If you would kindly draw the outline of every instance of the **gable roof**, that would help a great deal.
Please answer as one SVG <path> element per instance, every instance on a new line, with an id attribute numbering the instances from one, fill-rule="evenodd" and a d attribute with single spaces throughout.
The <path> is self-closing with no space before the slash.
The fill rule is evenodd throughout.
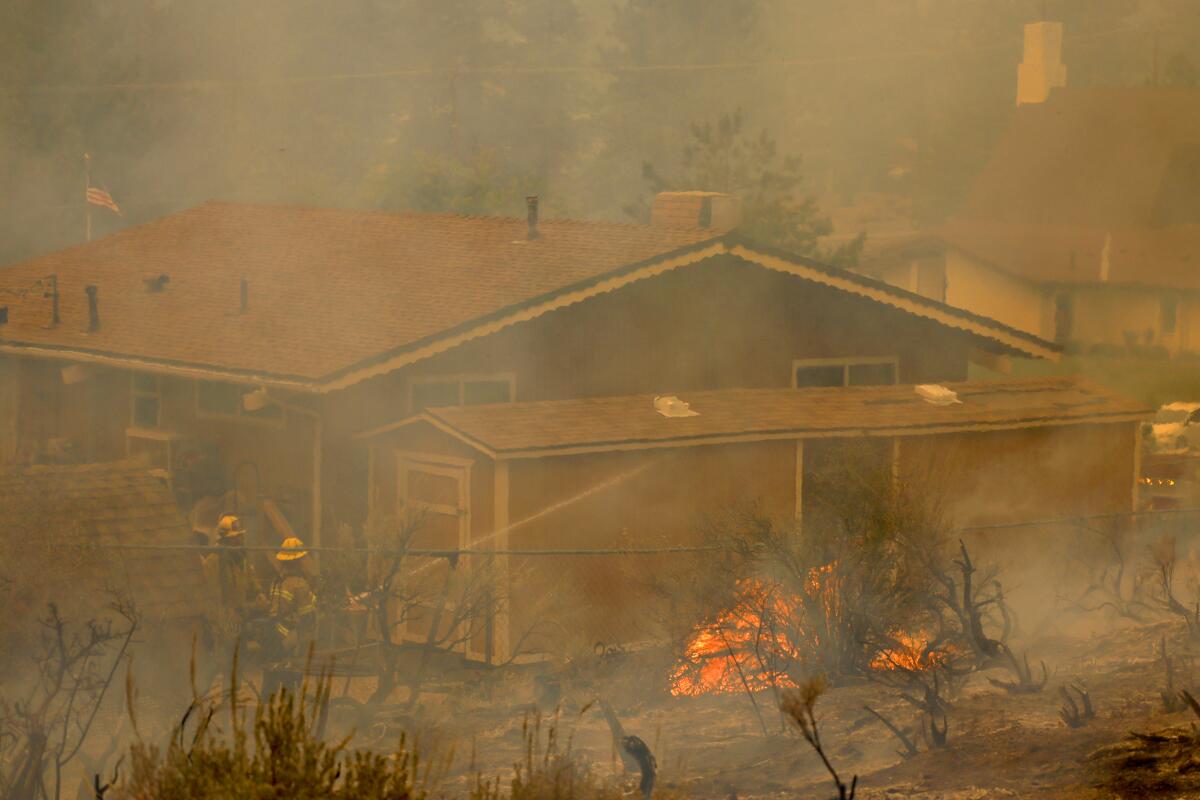
<path id="1" fill-rule="evenodd" d="M 339 389 L 508 326 L 644 278 L 730 253 L 908 310 L 981 337 L 985 346 L 1032 356 L 1055 357 L 1054 345 L 991 320 L 929 301 L 842 270 L 766 250 L 709 229 L 562 220 L 542 221 L 540 238 L 527 241 L 525 220 L 233 204 L 213 202 L 89 243 L 0 269 L 0 287 L 22 297 L 10 303 L 9 324 L 0 330 L 0 352 L 122 364 L 134 368 L 316 391 Z M 100 330 L 89 332 L 85 285 L 98 285 Z M 56 274 L 62 322 L 51 327 L 51 303 L 44 279 Z M 170 278 L 161 292 L 149 292 L 145 280 L 161 274 Z M 248 304 L 244 313 L 239 309 L 241 279 L 247 279 Z"/>
<path id="2" fill-rule="evenodd" d="M 407 420 L 359 435 L 364 439 L 425 421 L 493 458 L 502 459 L 765 440 L 861 436 L 891 437 L 1092 423 L 1132 422 L 1146 417 L 1152 409 L 1074 376 L 1012 381 L 947 383 L 946 387 L 956 392 L 962 403 L 940 406 L 924 401 L 911 385 L 844 387 L 821 389 L 742 389 L 693 392 L 680 397 L 697 416 L 668 418 L 655 411 L 653 396 L 612 397 L 428 409 Z"/>
<path id="3" fill-rule="evenodd" d="M 964 220 L 1014 224 L 1057 224 L 1074 226 L 1129 227 L 1200 222 L 1200 90 L 1163 87 L 1131 87 L 1127 88 L 1053 89 L 1044 103 L 1019 105 L 957 217 Z"/>
<path id="4" fill-rule="evenodd" d="M 37 533 L 53 538 L 52 547 L 56 564 L 46 566 L 45 583 L 51 599 L 67 607 L 76 604 L 91 612 L 104 605 L 106 586 L 126 590 L 146 620 L 161 621 L 200 616 L 206 592 L 199 557 L 177 551 L 103 548 L 107 545 L 191 545 L 191 535 L 165 482 L 140 465 L 126 462 L 67 466 L 37 466 L 0 470 L 0 507 L 28 509 L 35 507 Z"/>

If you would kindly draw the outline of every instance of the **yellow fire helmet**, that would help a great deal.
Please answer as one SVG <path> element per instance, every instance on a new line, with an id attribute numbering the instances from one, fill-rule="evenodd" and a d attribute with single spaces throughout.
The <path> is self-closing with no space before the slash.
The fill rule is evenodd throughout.
<path id="1" fill-rule="evenodd" d="M 299 548 L 304 548 L 304 542 L 300 539 L 296 537 L 289 537 L 283 541 L 280 551 L 276 554 L 276 559 L 280 561 L 288 561 L 300 559 L 308 555 L 307 551 Z"/>
<path id="2" fill-rule="evenodd" d="M 244 531 L 240 518 L 235 515 L 227 514 L 220 518 L 217 528 L 218 533 L 220 537 L 225 538 L 243 535 Z"/>

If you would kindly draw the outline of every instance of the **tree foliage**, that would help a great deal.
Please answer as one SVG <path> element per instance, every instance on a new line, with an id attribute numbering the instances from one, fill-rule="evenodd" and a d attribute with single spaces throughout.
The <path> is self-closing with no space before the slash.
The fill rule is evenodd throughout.
<path id="1" fill-rule="evenodd" d="M 822 248 L 820 240 L 832 232 L 831 220 L 822 214 L 815 197 L 805 194 L 801 157 L 781 153 L 776 140 L 764 129 L 755 134 L 747 130 L 741 110 L 719 116 L 716 121 L 692 125 L 680 156 L 680 167 L 676 175 L 667 178 L 654 164 L 645 163 L 643 174 L 652 191 L 658 192 L 670 189 L 716 191 L 733 195 L 741 201 L 741 231 L 755 241 L 801 255 L 821 258 L 842 265 L 855 263 L 863 245 L 863 237 L 831 249 Z M 645 211 L 633 206 L 634 213 Z"/>

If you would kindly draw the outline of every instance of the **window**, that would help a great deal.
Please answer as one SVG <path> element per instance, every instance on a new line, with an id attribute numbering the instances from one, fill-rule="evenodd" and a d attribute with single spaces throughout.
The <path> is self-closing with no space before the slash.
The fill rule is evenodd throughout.
<path id="1" fill-rule="evenodd" d="M 161 425 L 161 380 L 159 376 L 142 373 L 131 373 L 131 427 L 146 429 L 157 428 Z"/>
<path id="2" fill-rule="evenodd" d="M 481 375 L 477 376 L 456 376 L 416 378 L 410 382 L 410 413 L 416 413 L 426 408 L 462 405 L 477 405 L 512 402 L 514 379 L 509 375 Z"/>
<path id="3" fill-rule="evenodd" d="M 798 360 L 793 362 L 793 388 L 801 388 L 879 385 L 897 384 L 897 359 L 893 357 L 881 357 L 879 358 Z"/>
<path id="4" fill-rule="evenodd" d="M 283 408 L 270 403 L 257 411 L 250 411 L 245 408 L 243 401 L 243 395 L 252 390 L 248 387 L 236 384 L 206 381 L 201 381 L 196 383 L 196 409 L 198 417 L 257 421 L 275 424 L 282 424 L 284 416 Z"/>

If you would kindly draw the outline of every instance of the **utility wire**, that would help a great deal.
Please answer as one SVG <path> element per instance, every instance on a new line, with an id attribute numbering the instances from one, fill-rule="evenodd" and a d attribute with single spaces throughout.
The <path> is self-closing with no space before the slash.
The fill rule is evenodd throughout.
<path id="1" fill-rule="evenodd" d="M 52 546 L 86 549 L 213 552 L 228 552 L 233 551 L 278 553 L 283 552 L 344 553 L 348 554 L 450 558 L 465 556 L 594 556 L 628 555 L 632 556 L 714 552 L 724 549 L 718 545 L 682 546 L 647 548 L 560 548 L 522 549 L 410 549 L 319 546 L 292 548 L 264 545 L 242 545 L 238 546 L 146 543 L 71 542 Z M 976 525 L 957 528 L 956 533 L 1029 527 L 1071 525 L 1094 520 L 1200 513 L 1200 507 L 1178 508 L 1075 516 L 1016 522 Z"/>
<path id="2" fill-rule="evenodd" d="M 173 91 L 198 92 L 246 86 L 267 87 L 441 76 L 448 77 L 471 75 L 551 75 L 671 73 L 711 72 L 843 65 L 962 55 L 1010 49 L 1020 45 L 1020 39 L 1009 40 L 966 48 L 924 49 L 813 58 L 639 65 L 571 65 L 543 66 L 497 65 L 478 67 L 423 67 L 250 79 L 203 79 L 157 82 L 121 82 L 102 84 L 0 86 L 0 94 L 82 94 Z M 1066 43 L 1098 39 L 1126 33 L 1150 33 L 1144 29 L 1128 27 L 1064 37 Z"/>

